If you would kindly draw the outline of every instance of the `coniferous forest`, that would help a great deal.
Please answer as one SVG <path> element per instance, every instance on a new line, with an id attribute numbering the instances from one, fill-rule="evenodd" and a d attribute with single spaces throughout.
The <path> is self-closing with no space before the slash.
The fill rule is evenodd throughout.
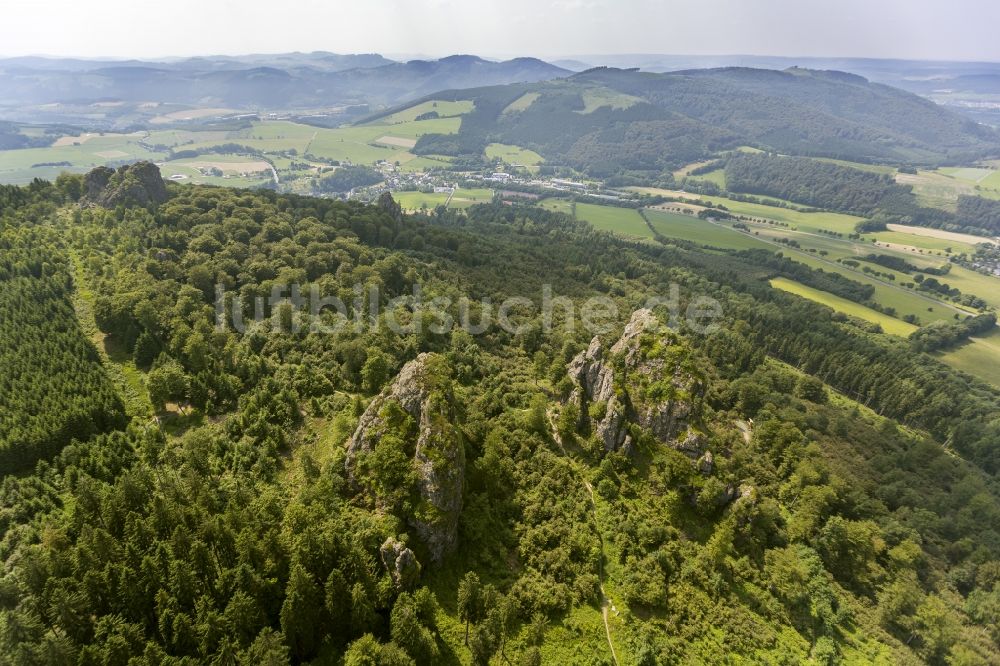
<path id="1" fill-rule="evenodd" d="M 909 341 L 876 334 L 863 322 L 771 288 L 763 277 L 777 272 L 817 280 L 848 297 L 862 286 L 792 265 L 789 259 L 613 236 L 556 211 L 496 203 L 405 216 L 388 194 L 372 205 L 258 191 L 170 185 L 163 192 L 131 179 L 127 199 L 92 204 L 84 177 L 65 175 L 58 182 L 0 189 L 0 664 L 637 664 L 732 663 L 994 664 L 1000 662 L 1000 393 L 924 353 L 940 343 L 926 335 Z M 617 307 L 599 336 L 558 313 L 548 322 L 536 308 L 515 309 L 516 331 L 494 327 L 475 335 L 417 306 L 415 285 L 423 302 L 449 297 L 445 310 L 458 322 L 457 300 L 539 299 L 545 285 L 574 305 L 600 294 Z M 644 310 L 649 295 L 670 293 L 678 285 L 682 312 L 701 293 L 717 299 L 725 315 L 706 333 L 660 307 Z M 374 318 L 363 332 L 344 324 L 336 311 L 267 300 L 288 284 L 345 303 L 347 320 Z M 359 309 L 354 286 L 377 287 L 378 314 Z"/>

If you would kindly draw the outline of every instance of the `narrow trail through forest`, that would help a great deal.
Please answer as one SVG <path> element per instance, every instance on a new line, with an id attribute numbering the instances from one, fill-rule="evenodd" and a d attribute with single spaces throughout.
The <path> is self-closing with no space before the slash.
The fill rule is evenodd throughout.
<path id="1" fill-rule="evenodd" d="M 599 587 L 601 595 L 601 612 L 607 640 L 615 666 L 619 666 L 619 663 L 611 635 L 609 616 L 609 609 L 617 614 L 617 610 L 606 593 L 604 585 L 605 576 L 604 565 L 605 556 L 603 535 L 599 532 L 599 521 L 593 487 L 580 470 L 577 462 L 568 454 L 557 428 L 553 412 L 550 410 L 547 414 L 552 437 L 587 491 L 590 501 L 595 524 L 598 528 L 598 536 L 600 547 L 599 578 Z"/>
<path id="2" fill-rule="evenodd" d="M 81 328 L 92 342 L 110 379 L 114 385 L 125 406 L 127 415 L 147 420 L 153 417 L 154 409 L 147 390 L 139 372 L 131 358 L 122 350 L 110 349 L 106 342 L 107 336 L 98 329 L 94 313 L 95 297 L 88 282 L 82 259 L 78 251 L 71 249 L 66 252 L 72 264 L 74 285 L 72 301 Z"/>

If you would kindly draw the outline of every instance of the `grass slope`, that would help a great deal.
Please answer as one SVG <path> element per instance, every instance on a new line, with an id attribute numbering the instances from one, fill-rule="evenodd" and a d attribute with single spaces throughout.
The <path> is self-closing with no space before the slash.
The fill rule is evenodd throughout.
<path id="1" fill-rule="evenodd" d="M 827 306 L 839 312 L 879 324 L 885 332 L 902 337 L 906 337 L 918 328 L 913 325 L 899 320 L 852 301 L 812 288 L 782 277 L 770 280 L 771 286 Z"/>

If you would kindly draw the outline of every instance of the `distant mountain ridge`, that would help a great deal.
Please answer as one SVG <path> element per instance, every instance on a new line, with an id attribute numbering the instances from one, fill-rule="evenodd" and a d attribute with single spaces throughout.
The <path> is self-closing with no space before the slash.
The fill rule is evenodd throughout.
<path id="1" fill-rule="evenodd" d="M 0 107 L 4 107 L 8 120 L 19 120 L 18 109 L 25 109 L 25 120 L 31 120 L 30 107 L 52 104 L 89 104 L 107 102 L 138 104 L 151 102 L 192 106 L 233 108 L 243 110 L 283 110 L 325 107 L 347 104 L 392 105 L 442 89 L 541 81 L 568 75 L 569 71 L 533 58 L 518 58 L 499 63 L 468 55 L 457 55 L 435 60 L 392 61 L 376 54 L 342 55 L 320 52 L 308 54 L 282 54 L 271 56 L 213 56 L 161 62 L 26 58 L 0 59 Z"/>

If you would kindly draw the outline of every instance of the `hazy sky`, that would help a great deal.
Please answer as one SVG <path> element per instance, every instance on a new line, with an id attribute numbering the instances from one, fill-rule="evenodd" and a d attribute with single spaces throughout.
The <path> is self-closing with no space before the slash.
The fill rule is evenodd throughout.
<path id="1" fill-rule="evenodd" d="M 857 56 L 1000 61 L 1000 2 L 989 0 L 500 0 L 481 2 L 470 0 L 120 0 L 3 0 L 0 15 L 0 56 L 32 54 L 149 57 L 153 56 L 325 50 L 339 52 L 419 53 L 435 56 L 457 53 L 551 57 L 560 55 L 626 53 L 787 55 L 792 56 Z"/>

